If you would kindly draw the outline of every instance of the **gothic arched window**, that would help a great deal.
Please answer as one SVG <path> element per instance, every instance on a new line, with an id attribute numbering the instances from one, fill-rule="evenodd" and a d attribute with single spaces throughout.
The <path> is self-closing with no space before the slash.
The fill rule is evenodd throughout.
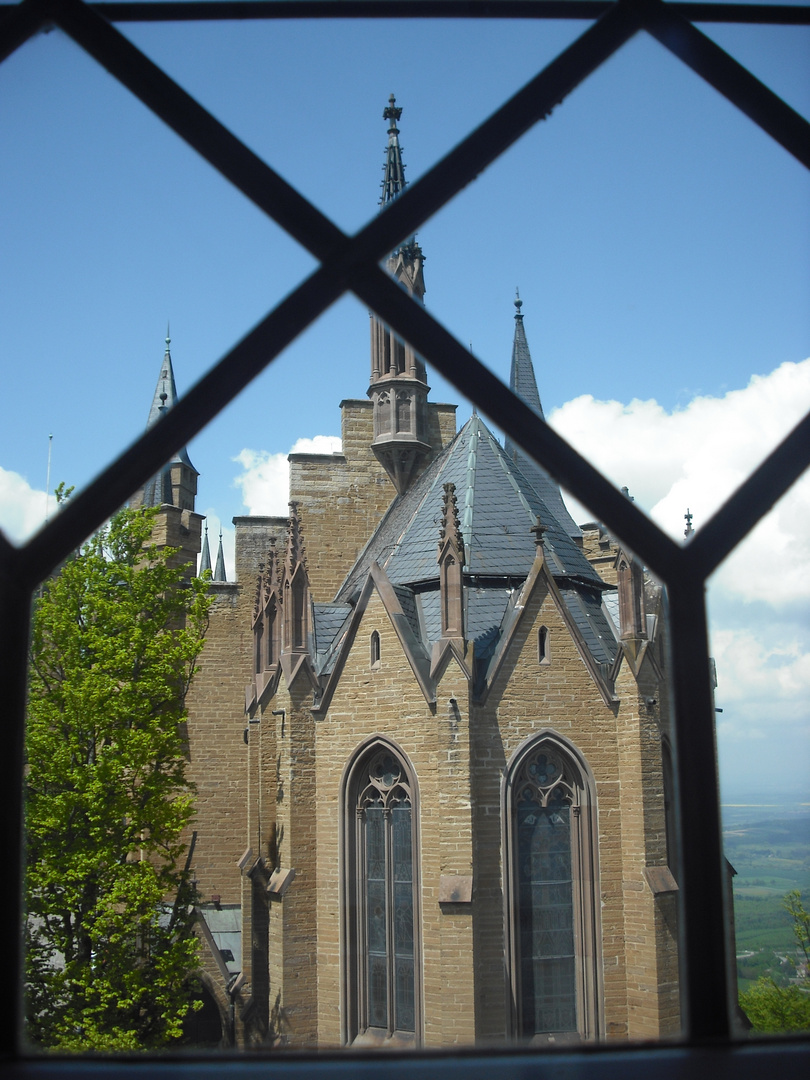
<path id="1" fill-rule="evenodd" d="M 505 868 L 508 950 L 513 1033 L 517 1038 L 538 1042 L 571 1041 L 594 1038 L 601 1033 L 602 1017 L 599 965 L 600 939 L 595 789 L 589 768 L 574 747 L 555 733 L 545 732 L 526 741 L 513 756 L 504 778 Z"/>
<path id="2" fill-rule="evenodd" d="M 344 982 L 344 1038 L 347 1043 L 416 1045 L 420 1040 L 421 994 L 419 969 L 418 856 L 415 802 L 415 777 L 405 757 L 389 741 L 377 738 L 360 750 L 347 772 L 344 788 L 344 895 L 342 927 L 346 968 Z"/>

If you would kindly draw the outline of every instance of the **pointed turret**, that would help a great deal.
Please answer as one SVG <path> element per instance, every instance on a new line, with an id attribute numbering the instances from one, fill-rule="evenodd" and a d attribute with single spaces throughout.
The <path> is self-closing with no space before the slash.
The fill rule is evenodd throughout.
<path id="1" fill-rule="evenodd" d="M 514 302 L 516 310 L 510 377 L 510 389 L 526 403 L 540 418 L 545 419 L 539 394 L 533 365 L 526 336 L 521 309 L 523 303 L 518 293 Z M 519 467 L 568 534 L 575 539 L 581 537 L 581 531 L 571 517 L 563 501 L 559 487 L 546 471 L 527 455 L 507 435 L 504 448 L 507 454 Z"/>
<path id="2" fill-rule="evenodd" d="M 401 495 L 406 490 L 430 448 L 427 439 L 427 395 L 429 391 L 424 364 L 411 347 L 401 340 L 373 315 L 371 321 L 371 381 L 368 394 L 374 404 L 374 438 L 372 449 Z M 402 111 L 392 94 L 382 117 L 389 122 L 386 158 L 380 203 L 382 210 L 402 192 L 406 184 L 397 124 Z M 392 252 L 387 261 L 387 268 L 396 281 L 417 301 L 422 302 L 425 291 L 423 271 L 424 256 L 414 236 Z"/>
<path id="3" fill-rule="evenodd" d="M 227 581 L 225 568 L 222 535 L 222 531 L 220 528 L 218 550 L 215 568 L 213 576 L 213 580 L 219 582 L 223 582 Z M 206 530 L 206 543 L 207 541 L 207 528 Z"/>
<path id="4" fill-rule="evenodd" d="M 181 509 L 193 510 L 199 474 L 190 461 L 184 446 L 173 457 L 144 487 L 139 502 L 145 506 L 175 505 Z M 176 404 L 178 398 L 171 357 L 168 327 L 165 342 L 165 351 L 146 426 L 151 427 Z"/>
<path id="5" fill-rule="evenodd" d="M 199 568 L 199 574 L 200 578 L 206 571 L 212 571 L 208 535 L 208 527 L 206 523 L 205 527 L 203 543 Z"/>
<path id="6" fill-rule="evenodd" d="M 291 502 L 283 576 L 283 607 L 284 629 L 282 653 L 290 655 L 304 655 L 307 650 L 309 630 L 310 604 L 309 582 L 306 567 L 306 558 L 297 502 Z"/>

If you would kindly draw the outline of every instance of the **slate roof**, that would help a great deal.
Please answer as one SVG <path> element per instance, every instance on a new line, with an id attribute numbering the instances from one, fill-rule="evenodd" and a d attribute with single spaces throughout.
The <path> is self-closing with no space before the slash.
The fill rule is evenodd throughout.
<path id="1" fill-rule="evenodd" d="M 614 660 L 618 643 L 610 612 L 603 604 L 604 582 L 517 463 L 510 459 L 481 419 L 474 415 L 404 496 L 397 496 L 331 604 L 314 604 L 314 650 L 320 675 L 331 673 L 356 602 L 375 561 L 385 571 L 413 635 L 428 649 L 441 638 L 438 545 L 445 482 L 454 482 L 464 547 L 465 638 L 475 643 L 476 666 L 483 677 L 500 641 L 516 616 L 515 603 L 537 553 L 532 529 L 538 516 L 547 529 L 544 538 L 544 557 L 571 617 L 597 664 L 609 665 Z"/>
<path id="2" fill-rule="evenodd" d="M 311 651 L 315 658 L 316 669 L 321 673 L 327 673 L 332 670 L 337 646 L 342 636 L 341 632 L 351 615 L 351 607 L 346 603 L 336 604 L 316 603 L 313 606 L 313 638 Z"/>
<path id="3" fill-rule="evenodd" d="M 482 420 L 474 414 L 445 451 L 435 459 L 411 489 L 396 498 L 339 591 L 337 601 L 346 601 L 360 590 L 373 560 L 378 562 L 394 585 L 414 585 L 438 582 L 439 570 L 436 560 L 444 483 L 454 482 L 465 549 L 465 579 L 487 578 L 514 579 L 515 585 L 525 579 L 534 560 L 535 544 L 531 529 L 538 516 L 548 529 L 545 535 L 545 556 L 554 578 L 569 578 L 588 583 L 599 590 L 604 583 L 515 462 L 511 461 Z"/>
<path id="4" fill-rule="evenodd" d="M 579 629 L 594 659 L 599 663 L 610 664 L 616 656 L 617 640 L 610 620 L 602 601 L 602 596 L 594 591 L 585 589 L 563 588 L 561 592 L 567 607 Z"/>
<path id="5" fill-rule="evenodd" d="M 241 968 L 241 950 L 242 922 L 241 907 L 237 905 L 224 905 L 220 908 L 214 908 L 206 905 L 198 909 L 201 916 L 205 921 L 230 975 L 238 973 Z"/>

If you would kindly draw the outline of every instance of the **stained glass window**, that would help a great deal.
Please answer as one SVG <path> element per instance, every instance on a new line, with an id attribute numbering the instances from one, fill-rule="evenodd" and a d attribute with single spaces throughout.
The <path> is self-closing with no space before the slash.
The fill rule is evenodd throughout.
<path id="1" fill-rule="evenodd" d="M 593 876 L 584 869 L 593 865 L 591 859 L 582 860 L 582 854 L 591 844 L 590 814 L 582 812 L 586 787 L 580 771 L 557 744 L 548 739 L 538 739 L 514 759 L 508 782 L 510 833 L 508 858 L 512 979 L 516 1034 L 523 1039 L 587 1037 L 595 1031 L 595 996 L 586 993 L 595 983 L 594 974 L 588 970 L 592 949 L 584 948 L 577 928 L 594 923 Z"/>
<path id="2" fill-rule="evenodd" d="M 414 1033 L 416 1023 L 415 998 L 414 865 L 411 787 L 402 763 L 391 750 L 378 748 L 358 770 L 356 810 L 357 830 L 357 867 L 361 871 L 357 885 L 358 940 L 362 953 L 358 983 L 360 1029 L 376 1029 L 384 1038 L 399 1033 Z"/>

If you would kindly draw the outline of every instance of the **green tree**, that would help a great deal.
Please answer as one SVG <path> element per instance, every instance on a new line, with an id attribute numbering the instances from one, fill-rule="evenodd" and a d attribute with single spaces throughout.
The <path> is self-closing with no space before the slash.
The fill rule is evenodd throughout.
<path id="1" fill-rule="evenodd" d="M 142 1049 L 162 1045 L 180 1035 L 184 1017 L 195 1005 L 188 978 L 198 965 L 196 939 L 191 929 L 194 896 L 180 835 L 193 819 L 193 788 L 187 776 L 184 742 L 185 699 L 207 628 L 207 585 L 176 567 L 175 549 L 160 549 L 150 542 L 155 511 L 125 509 L 80 549 L 42 589 L 33 614 L 27 726 L 26 827 L 26 1016 L 28 1037 L 36 1046 L 64 1050 Z"/>
<path id="2" fill-rule="evenodd" d="M 803 976 L 800 983 L 785 987 L 779 987 L 771 977 L 762 977 L 747 991 L 740 995 L 740 1004 L 756 1032 L 775 1033 L 806 1030 L 810 1029 L 810 977 L 807 972 L 810 959 L 810 913 L 804 908 L 799 890 L 793 890 L 785 896 L 783 904 L 793 920 L 793 929 L 799 951 L 805 957 L 802 966 Z"/>

